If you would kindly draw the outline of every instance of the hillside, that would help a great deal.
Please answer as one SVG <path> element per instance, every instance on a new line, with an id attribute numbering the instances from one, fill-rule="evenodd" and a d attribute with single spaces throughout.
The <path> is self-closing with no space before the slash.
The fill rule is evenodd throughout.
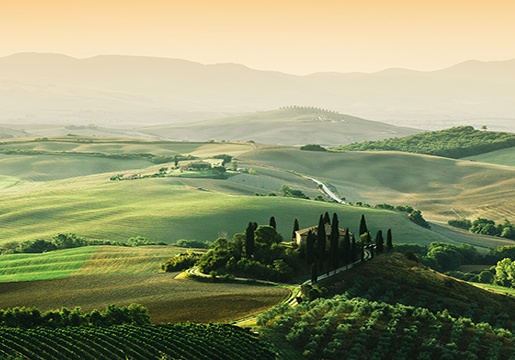
<path id="1" fill-rule="evenodd" d="M 0 212 L 1 242 L 48 239 L 60 232 L 71 232 L 90 239 L 124 241 L 139 234 L 157 242 L 172 243 L 180 239 L 214 240 L 222 234 L 232 235 L 243 230 L 250 220 L 266 225 L 271 215 L 277 218 L 279 232 L 287 239 L 292 230 L 293 220 L 297 217 L 302 227 L 314 225 L 320 212 L 338 213 L 355 233 L 361 214 L 365 214 L 373 232 L 393 227 L 397 242 L 417 242 L 428 245 L 431 241 L 464 242 L 486 247 L 504 244 L 503 239 L 465 236 L 454 231 L 436 232 L 420 228 L 408 220 L 406 214 L 324 202 L 283 197 L 280 189 L 284 185 L 301 191 L 312 199 L 323 195 L 314 182 L 299 174 L 309 175 L 325 182 L 334 190 L 349 201 L 376 204 L 410 205 L 422 210 L 427 218 L 445 221 L 458 215 L 469 217 L 511 218 L 511 183 L 513 179 L 513 168 L 400 153 L 318 153 L 291 148 L 269 147 L 245 143 L 202 143 L 130 140 L 111 138 L 85 138 L 65 136 L 46 140 L 12 139 L 0 143 L 0 150 L 5 152 L 0 158 L 0 187 L 4 204 Z M 253 174 L 236 172 L 224 180 L 216 179 L 174 176 L 122 181 L 109 181 L 113 175 L 138 173 L 151 174 L 174 163 L 154 164 L 142 154 L 173 157 L 178 154 L 196 156 L 201 159 L 219 154 L 231 154 L 236 157 L 238 166 L 254 170 Z M 433 201 L 438 194 L 439 202 Z M 475 209 L 468 204 L 477 204 Z"/>
<path id="2" fill-rule="evenodd" d="M 396 152 L 357 152 L 327 153 L 304 151 L 289 148 L 277 149 L 271 148 L 240 155 L 241 163 L 245 162 L 256 168 L 261 165 L 276 169 L 292 170 L 305 175 L 314 177 L 332 186 L 340 196 L 354 203 L 359 202 L 374 204 L 386 203 L 396 205 L 410 205 L 421 210 L 426 218 L 445 222 L 456 217 L 475 218 L 479 216 L 501 221 L 505 218 L 514 219 L 515 213 L 512 205 L 515 201 L 515 167 L 448 159 L 437 157 Z"/>
<path id="3" fill-rule="evenodd" d="M 146 134 L 172 140 L 207 141 L 212 139 L 219 140 L 245 141 L 252 140 L 259 143 L 289 145 L 300 145 L 312 143 L 326 145 L 344 144 L 363 141 L 372 139 L 377 140 L 393 137 L 401 137 L 420 132 L 415 129 L 398 127 L 378 122 L 363 119 L 326 110 L 306 107 L 287 107 L 278 110 L 259 112 L 237 116 L 201 121 L 142 128 L 138 130 Z"/>
<path id="4" fill-rule="evenodd" d="M 0 123 L 14 124 L 53 123 L 83 125 L 92 124 L 111 127 L 133 127 L 141 124 L 154 125 L 205 119 L 272 109 L 292 104 L 307 105 L 334 110 L 364 118 L 391 122 L 397 125 L 419 128 L 439 129 L 451 126 L 468 124 L 478 127 L 485 125 L 494 130 L 514 132 L 513 121 L 515 110 L 511 94 L 515 93 L 515 60 L 496 62 L 468 62 L 437 71 L 425 72 L 400 69 L 391 69 L 374 73 L 317 73 L 306 76 L 296 76 L 278 72 L 253 70 L 238 64 L 205 65 L 184 60 L 126 56 L 98 56 L 86 59 L 78 59 L 56 54 L 22 53 L 0 58 L 0 94 L 2 112 Z"/>
<path id="5" fill-rule="evenodd" d="M 462 158 L 487 153 L 498 150 L 515 147 L 515 134 L 510 134 L 498 132 L 482 131 L 476 130 L 470 126 L 462 126 L 443 130 L 430 132 L 425 132 L 400 138 L 393 138 L 377 141 L 369 141 L 344 145 L 332 148 L 337 151 L 399 151 L 455 158 Z"/>
<path id="6" fill-rule="evenodd" d="M 514 322 L 515 299 L 492 293 L 424 268 L 417 263 L 409 261 L 399 254 L 387 254 L 376 258 L 339 275 L 329 283 L 320 282 L 319 286 L 326 286 L 329 292 L 314 301 L 304 301 L 297 307 L 278 306 L 261 315 L 258 321 L 264 334 L 287 358 L 308 359 L 375 359 L 478 359 L 483 358 L 510 359 L 515 349 L 515 340 L 510 331 Z"/>
<path id="7" fill-rule="evenodd" d="M 515 166 L 515 147 L 506 149 L 500 150 L 478 155 L 465 158 L 463 159 L 474 161 L 483 162 L 495 164 L 511 166 Z"/>

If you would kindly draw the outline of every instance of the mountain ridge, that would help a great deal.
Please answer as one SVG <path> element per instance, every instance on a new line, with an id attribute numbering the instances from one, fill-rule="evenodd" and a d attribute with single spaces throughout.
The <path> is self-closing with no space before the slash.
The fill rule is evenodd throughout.
<path id="1" fill-rule="evenodd" d="M 101 55 L 89 58 L 79 59 L 60 54 L 20 53 L 0 58 L 0 123 L 22 122 L 85 123 L 105 124 L 154 125 L 205 119 L 205 115 L 198 117 L 196 113 L 219 115 L 239 114 L 278 108 L 288 104 L 310 105 L 402 126 L 431 129 L 469 124 L 475 126 L 487 125 L 491 129 L 514 132 L 515 106 L 510 95 L 515 93 L 515 59 L 492 62 L 464 62 L 441 70 L 423 71 L 393 68 L 371 73 L 350 73 L 322 72 L 305 75 L 294 75 L 276 71 L 255 70 L 241 64 L 225 63 L 208 65 L 181 59 L 115 55 Z"/>

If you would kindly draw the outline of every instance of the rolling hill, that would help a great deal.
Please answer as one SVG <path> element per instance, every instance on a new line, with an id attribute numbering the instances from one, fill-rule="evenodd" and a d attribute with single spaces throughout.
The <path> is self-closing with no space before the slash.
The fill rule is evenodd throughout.
<path id="1" fill-rule="evenodd" d="M 239 64 L 223 64 L 207 65 L 175 59 L 122 56 L 98 56 L 86 59 L 78 59 L 56 54 L 22 53 L 0 58 L 0 123 L 15 124 L 52 123 L 83 125 L 91 124 L 114 127 L 134 127 L 142 124 L 151 125 L 222 117 L 229 114 L 239 114 L 272 109 L 295 104 L 330 109 L 357 116 L 416 128 L 439 129 L 457 125 L 487 125 L 491 130 L 513 131 L 514 106 L 511 94 L 515 93 L 515 60 L 496 62 L 470 61 L 437 71 L 425 72 L 400 69 L 390 69 L 375 73 L 317 73 L 305 76 L 297 76 L 277 72 L 253 70 Z"/>
<path id="2" fill-rule="evenodd" d="M 282 195 L 280 189 L 284 185 L 301 191 L 312 199 L 322 195 L 316 184 L 304 176 L 312 176 L 328 184 L 334 191 L 352 202 L 387 203 L 395 205 L 410 205 L 422 210 L 427 219 L 445 222 L 458 216 L 472 217 L 480 215 L 495 219 L 512 218 L 513 168 L 504 166 L 401 153 L 376 153 L 368 152 L 326 153 L 303 151 L 294 148 L 261 146 L 245 143 L 200 143 L 66 137 L 43 140 L 6 140 L 0 147 L 15 153 L 0 156 L 1 171 L 0 186 L 3 202 L 0 214 L 1 242 L 48 239 L 60 232 L 71 232 L 90 239 L 125 241 L 132 236 L 144 236 L 153 241 L 172 243 L 180 239 L 212 240 L 242 231 L 250 220 L 266 225 L 271 215 L 276 217 L 279 231 L 287 240 L 296 217 L 302 226 L 312 226 L 322 212 L 338 213 L 348 227 L 356 233 L 361 214 L 366 214 L 372 232 L 393 228 L 397 242 L 415 242 L 426 244 L 435 241 L 471 243 L 483 247 L 495 247 L 507 242 L 501 238 L 473 237 L 439 227 L 437 232 L 421 228 L 408 221 L 407 214 L 325 202 L 276 196 L 254 196 L 259 195 Z M 110 177 L 122 173 L 155 173 L 163 164 L 155 164 L 136 158 L 107 158 L 87 155 L 92 154 L 133 154 L 150 153 L 158 155 L 193 154 L 202 158 L 224 153 L 234 155 L 239 165 L 253 170 L 254 174 L 242 173 L 229 176 L 226 180 L 176 176 L 125 181 L 110 181 Z M 30 155 L 22 155 L 19 151 L 28 151 Z"/>
<path id="3" fill-rule="evenodd" d="M 225 140 L 253 141 L 265 144 L 300 145 L 312 143 L 326 145 L 345 144 L 373 139 L 377 140 L 393 137 L 401 137 L 413 134 L 421 130 L 393 126 L 387 124 L 363 119 L 326 110 L 304 107 L 288 107 L 276 110 L 259 112 L 238 116 L 177 124 L 157 126 L 137 129 L 143 133 L 162 138 L 174 140 L 207 141 L 212 139 Z"/>
<path id="4" fill-rule="evenodd" d="M 438 157 L 397 152 L 358 152 L 328 153 L 312 152 L 289 148 L 280 149 L 262 149 L 258 151 L 241 155 L 241 162 L 247 162 L 258 169 L 260 164 L 264 166 L 293 171 L 316 178 L 333 186 L 339 195 L 352 202 L 362 202 L 374 204 L 385 203 L 396 205 L 410 205 L 421 210 L 427 218 L 445 222 L 450 219 L 460 217 L 473 218 L 480 216 L 501 221 L 505 218 L 511 219 L 515 218 L 515 213 L 512 205 L 515 200 L 515 167 L 456 160 Z"/>

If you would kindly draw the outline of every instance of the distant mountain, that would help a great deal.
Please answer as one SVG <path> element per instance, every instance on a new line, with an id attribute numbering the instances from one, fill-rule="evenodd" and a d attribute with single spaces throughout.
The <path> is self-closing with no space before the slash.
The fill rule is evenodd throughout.
<path id="1" fill-rule="evenodd" d="M 512 98 L 515 91 L 515 60 L 492 62 L 469 61 L 443 70 L 428 72 L 394 69 L 373 73 L 317 73 L 306 76 L 291 75 L 278 72 L 254 70 L 238 64 L 204 65 L 186 60 L 125 56 L 98 56 L 86 59 L 78 59 L 56 54 L 22 53 L 0 58 L 0 123 L 19 123 L 48 122 L 114 125 L 166 124 L 260 111 L 296 104 L 329 109 L 370 119 L 430 129 L 448 127 L 452 125 L 486 125 L 493 130 L 515 131 L 515 103 Z"/>
<path id="2" fill-rule="evenodd" d="M 213 140 L 242 141 L 252 140 L 259 143 L 290 145 L 317 144 L 327 145 L 348 144 L 373 139 L 377 140 L 394 137 L 401 137 L 421 132 L 412 128 L 399 127 L 379 122 L 366 120 L 352 116 L 326 110 L 306 107 L 286 107 L 277 110 L 258 112 L 244 115 L 193 122 L 149 127 L 137 129 L 142 133 L 157 137 L 174 140 L 205 141 Z"/>

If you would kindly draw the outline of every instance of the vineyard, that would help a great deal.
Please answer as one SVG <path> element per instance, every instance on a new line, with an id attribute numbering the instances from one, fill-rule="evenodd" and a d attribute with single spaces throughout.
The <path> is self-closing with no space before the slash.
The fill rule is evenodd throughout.
<path id="1" fill-rule="evenodd" d="M 15 328 L 0 328 L 0 358 L 5 359 L 67 359 L 183 359 L 187 360 L 202 359 L 276 359 L 276 355 L 269 345 L 247 331 L 231 325 L 181 324 L 168 324 L 166 325 L 143 326 L 121 325 L 102 327 L 90 327 L 86 326 L 58 328 L 39 327 L 27 329 Z"/>
<path id="2" fill-rule="evenodd" d="M 261 315 L 258 320 L 266 336 L 285 352 L 285 343 L 289 345 L 288 353 L 298 350 L 298 358 L 313 359 L 346 359 L 350 360 L 365 359 L 375 360 L 388 359 L 418 359 L 422 360 L 439 359 L 513 359 L 515 355 L 514 337 L 510 331 L 500 328 L 494 328 L 486 323 L 474 323 L 468 318 L 454 318 L 446 311 L 434 313 L 425 308 L 398 304 L 394 305 L 358 298 L 351 299 L 344 295 L 338 295 L 330 299 L 318 299 L 311 302 L 302 303 L 296 307 L 279 306 Z"/>

